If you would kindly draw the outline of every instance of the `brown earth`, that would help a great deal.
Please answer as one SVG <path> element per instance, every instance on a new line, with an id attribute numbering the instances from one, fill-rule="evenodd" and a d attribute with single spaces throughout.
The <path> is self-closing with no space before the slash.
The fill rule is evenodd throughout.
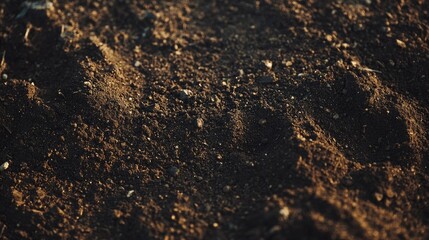
<path id="1" fill-rule="evenodd" d="M 30 9 L 23 13 L 22 0 L 1 0 L 0 5 L 0 57 L 5 53 L 0 68 L 2 77 L 0 89 L 0 163 L 9 162 L 9 168 L 0 173 L 0 239 L 365 239 L 429 239 L 429 234 L 429 45 L 429 1 L 340 0 L 336 1 L 242 0 L 151 1 L 137 0 L 54 0 L 46 10 Z"/>

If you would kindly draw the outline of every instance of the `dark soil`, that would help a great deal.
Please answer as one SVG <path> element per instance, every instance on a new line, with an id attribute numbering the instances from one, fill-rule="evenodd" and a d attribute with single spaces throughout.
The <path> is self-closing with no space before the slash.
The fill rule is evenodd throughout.
<path id="1" fill-rule="evenodd" d="M 5 56 L 0 67 L 0 164 L 8 162 L 10 167 L 0 173 L 0 239 L 429 239 L 429 1 L 339 0 L 335 1 L 243 0 L 150 1 L 140 0 L 53 0 L 53 6 L 45 10 L 30 9 L 23 13 L 22 0 L 1 0 L 0 5 L 0 57 Z"/>

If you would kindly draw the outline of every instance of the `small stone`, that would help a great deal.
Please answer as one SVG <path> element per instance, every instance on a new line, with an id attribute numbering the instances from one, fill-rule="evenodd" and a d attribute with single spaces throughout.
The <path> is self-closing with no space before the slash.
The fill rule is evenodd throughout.
<path id="1" fill-rule="evenodd" d="M 386 191 L 386 196 L 389 198 L 393 198 L 395 196 L 395 192 L 391 189 L 393 188 L 388 188 Z"/>
<path id="2" fill-rule="evenodd" d="M 197 128 L 202 129 L 204 124 L 204 120 L 201 118 L 197 118 L 196 120 L 196 124 Z"/>
<path id="3" fill-rule="evenodd" d="M 332 42 L 333 38 L 333 36 L 329 34 L 327 35 L 325 36 L 327 37 L 325 37 L 328 42 Z"/>
<path id="4" fill-rule="evenodd" d="M 375 193 L 374 194 L 375 199 L 379 202 L 383 200 L 383 194 L 377 192 Z"/>
<path id="5" fill-rule="evenodd" d="M 180 91 L 179 94 L 179 99 L 184 100 L 188 99 L 193 95 L 192 91 L 187 89 L 184 89 Z"/>
<path id="6" fill-rule="evenodd" d="M 404 48 L 406 48 L 406 46 L 405 42 L 402 41 L 398 39 L 396 39 L 396 43 L 399 47 Z"/>
<path id="7" fill-rule="evenodd" d="M 291 61 L 286 61 L 285 64 L 286 67 L 291 67 L 293 64 L 293 62 Z"/>
<path id="8" fill-rule="evenodd" d="M 79 207 L 78 211 L 78 215 L 81 216 L 83 215 L 84 211 L 85 210 L 81 207 Z"/>
<path id="9" fill-rule="evenodd" d="M 121 218 L 123 216 L 123 212 L 119 210 L 115 209 L 114 208 L 113 213 L 114 217 L 117 218 Z"/>
<path id="10" fill-rule="evenodd" d="M 359 67 L 361 65 L 359 61 L 357 60 L 352 60 L 351 63 L 353 67 Z"/>
<path id="11" fill-rule="evenodd" d="M 9 163 L 8 162 L 4 162 L 1 166 L 0 164 L 0 172 L 7 170 L 9 166 Z"/>
<path id="12" fill-rule="evenodd" d="M 169 167 L 171 168 L 168 168 L 167 172 L 172 176 L 176 176 L 178 175 L 180 171 L 177 167 L 173 166 Z"/>
<path id="13" fill-rule="evenodd" d="M 223 192 L 226 193 L 230 192 L 232 188 L 230 187 L 232 186 L 226 185 L 223 187 Z"/>
<path id="14" fill-rule="evenodd" d="M 238 71 L 239 77 L 243 77 L 245 73 L 243 69 L 239 69 Z"/>
<path id="15" fill-rule="evenodd" d="M 281 208 L 279 212 L 281 216 L 285 219 L 287 219 L 289 217 L 290 213 L 290 212 L 289 208 L 285 206 L 284 208 L 283 206 L 282 210 Z"/>
<path id="16" fill-rule="evenodd" d="M 260 119 L 258 122 L 259 125 L 265 125 L 267 122 L 267 120 L 265 119 Z"/>
<path id="17" fill-rule="evenodd" d="M 272 69 L 273 64 L 272 61 L 268 60 L 264 60 L 261 62 L 263 62 L 265 66 L 268 70 Z"/>
<path id="18" fill-rule="evenodd" d="M 135 67 L 139 67 L 143 64 L 139 61 L 135 61 L 134 66 Z"/>
<path id="19" fill-rule="evenodd" d="M 6 81 L 8 79 L 8 75 L 6 74 L 2 74 L 2 79 Z"/>
<path id="20" fill-rule="evenodd" d="M 135 191 L 134 190 L 130 190 L 129 192 L 128 190 L 127 197 L 128 198 L 129 198 L 133 195 Z"/>
<path id="21" fill-rule="evenodd" d="M 332 118 L 336 120 L 340 118 L 339 114 L 335 114 L 332 116 L 334 117 Z"/>

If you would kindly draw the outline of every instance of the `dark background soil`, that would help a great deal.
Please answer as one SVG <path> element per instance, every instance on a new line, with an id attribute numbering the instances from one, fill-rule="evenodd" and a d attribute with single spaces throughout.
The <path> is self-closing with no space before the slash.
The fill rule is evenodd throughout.
<path id="1" fill-rule="evenodd" d="M 9 162 L 9 168 L 0 173 L 0 238 L 5 239 L 366 239 L 427 239 L 429 228 L 429 135 L 429 6 L 428 1 L 341 0 L 336 1 L 240 0 L 153 1 L 135 0 L 54 0 L 52 7 L 45 10 L 30 9 L 22 18 L 15 18 L 23 9 L 22 0 L 1 0 L 0 5 L 0 57 L 6 55 L 0 69 L 2 77 L 0 88 L 0 163 Z"/>

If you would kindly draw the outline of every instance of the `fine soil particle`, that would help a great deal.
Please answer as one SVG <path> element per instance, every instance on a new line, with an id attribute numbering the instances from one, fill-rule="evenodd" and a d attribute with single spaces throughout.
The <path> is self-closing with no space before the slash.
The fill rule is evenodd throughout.
<path id="1" fill-rule="evenodd" d="M 242 0 L 151 1 L 131 0 L 59 0 L 43 1 L 1 0 L 0 8 L 0 164 L 8 163 L 0 173 L 0 239 L 338 239 L 429 239 L 429 45 L 429 1 L 340 0 L 336 1 Z"/>

